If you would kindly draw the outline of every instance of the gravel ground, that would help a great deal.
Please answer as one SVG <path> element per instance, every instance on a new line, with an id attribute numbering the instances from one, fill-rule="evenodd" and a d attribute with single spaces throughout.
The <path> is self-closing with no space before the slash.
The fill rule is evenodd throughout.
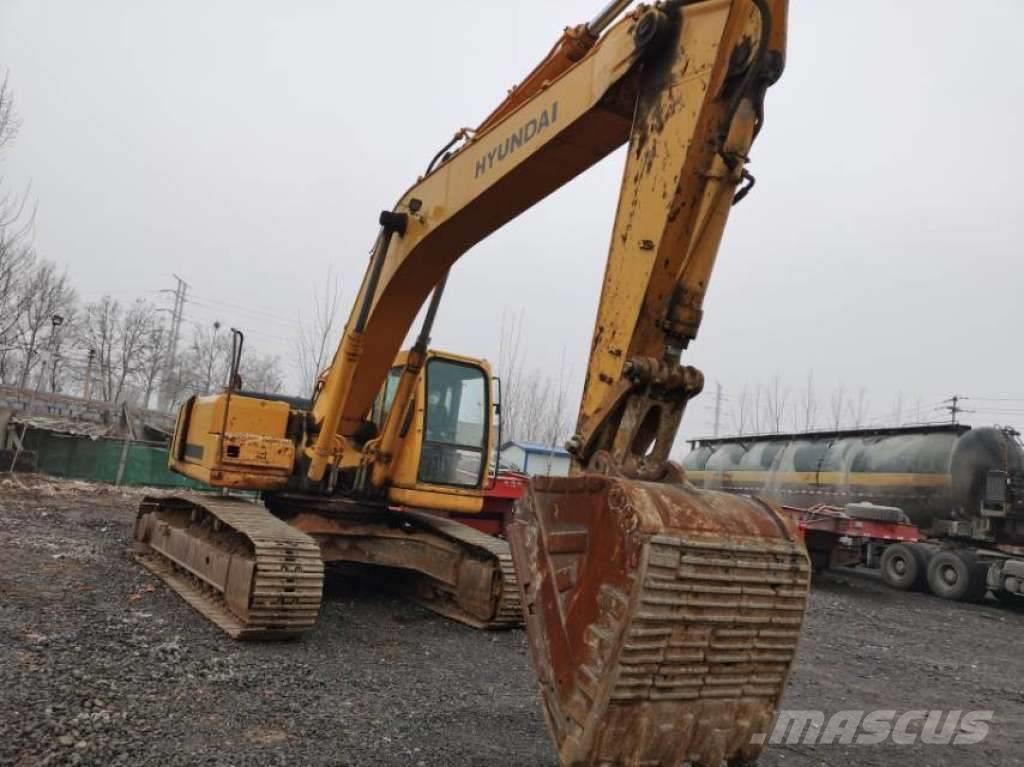
<path id="1" fill-rule="evenodd" d="M 47 483 L 0 480 L 0 764 L 421 765 L 557 765 L 542 718 L 523 632 L 483 633 L 459 626 L 384 594 L 337 580 L 330 582 L 318 630 L 299 641 L 264 645 L 232 643 L 132 560 L 128 543 L 138 495 L 79 483 Z M 765 767 L 833 765 L 1024 765 L 1024 656 L 1016 650 L 1024 613 L 994 605 L 966 606 L 884 590 L 874 579 L 832 574 L 815 585 L 798 663 L 784 704 L 790 709 L 955 709 L 995 711 L 987 740 L 974 746 L 774 746 L 760 762 Z"/>

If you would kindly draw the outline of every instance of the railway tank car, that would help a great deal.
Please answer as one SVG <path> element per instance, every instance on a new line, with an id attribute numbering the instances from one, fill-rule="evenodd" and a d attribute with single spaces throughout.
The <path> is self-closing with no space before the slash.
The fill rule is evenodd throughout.
<path id="1" fill-rule="evenodd" d="M 765 496 L 783 504 L 802 507 L 824 504 L 841 507 L 862 502 L 901 509 L 928 537 L 929 543 L 893 546 L 882 555 L 882 574 L 886 582 L 897 587 L 930 588 L 934 593 L 956 599 L 977 599 L 988 589 L 999 595 L 1024 593 L 1024 450 L 1016 433 L 1007 429 L 950 424 L 880 429 L 849 430 L 693 440 L 683 464 L 689 480 L 699 487 Z M 939 566 L 931 561 L 941 553 Z"/>

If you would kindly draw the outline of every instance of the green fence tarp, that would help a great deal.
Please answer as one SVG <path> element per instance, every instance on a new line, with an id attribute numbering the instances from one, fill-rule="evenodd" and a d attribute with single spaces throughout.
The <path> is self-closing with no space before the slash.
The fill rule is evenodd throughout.
<path id="1" fill-rule="evenodd" d="M 112 484 L 116 481 L 125 440 L 62 434 L 31 429 L 26 433 L 24 449 L 36 452 L 37 470 L 48 475 Z M 174 473 L 167 468 L 168 450 L 166 446 L 140 442 L 129 442 L 121 484 L 137 486 L 207 488 L 203 484 Z"/>

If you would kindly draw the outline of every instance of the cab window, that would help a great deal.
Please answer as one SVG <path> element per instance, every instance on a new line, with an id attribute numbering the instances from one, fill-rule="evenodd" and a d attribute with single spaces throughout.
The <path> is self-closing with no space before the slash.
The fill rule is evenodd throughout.
<path id="1" fill-rule="evenodd" d="M 487 380 L 481 367 L 435 358 L 428 361 L 426 371 L 426 393 L 424 435 L 418 477 L 420 482 L 468 487 L 478 487 L 483 476 L 487 439 L 489 406 Z"/>
<path id="2" fill-rule="evenodd" d="M 384 385 L 374 404 L 373 411 L 372 420 L 377 424 L 378 428 L 382 428 L 392 405 L 395 397 L 400 379 L 403 371 L 403 367 L 397 366 L 390 370 Z"/>

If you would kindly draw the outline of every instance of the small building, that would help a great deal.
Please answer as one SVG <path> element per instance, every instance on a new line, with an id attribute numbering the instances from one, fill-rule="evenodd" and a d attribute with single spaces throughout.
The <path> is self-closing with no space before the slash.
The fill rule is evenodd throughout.
<path id="1" fill-rule="evenodd" d="M 570 470 L 571 460 L 570 454 L 562 447 L 545 445 L 522 441 L 508 441 L 501 446 L 501 458 L 502 464 L 529 475 L 567 476 Z"/>

